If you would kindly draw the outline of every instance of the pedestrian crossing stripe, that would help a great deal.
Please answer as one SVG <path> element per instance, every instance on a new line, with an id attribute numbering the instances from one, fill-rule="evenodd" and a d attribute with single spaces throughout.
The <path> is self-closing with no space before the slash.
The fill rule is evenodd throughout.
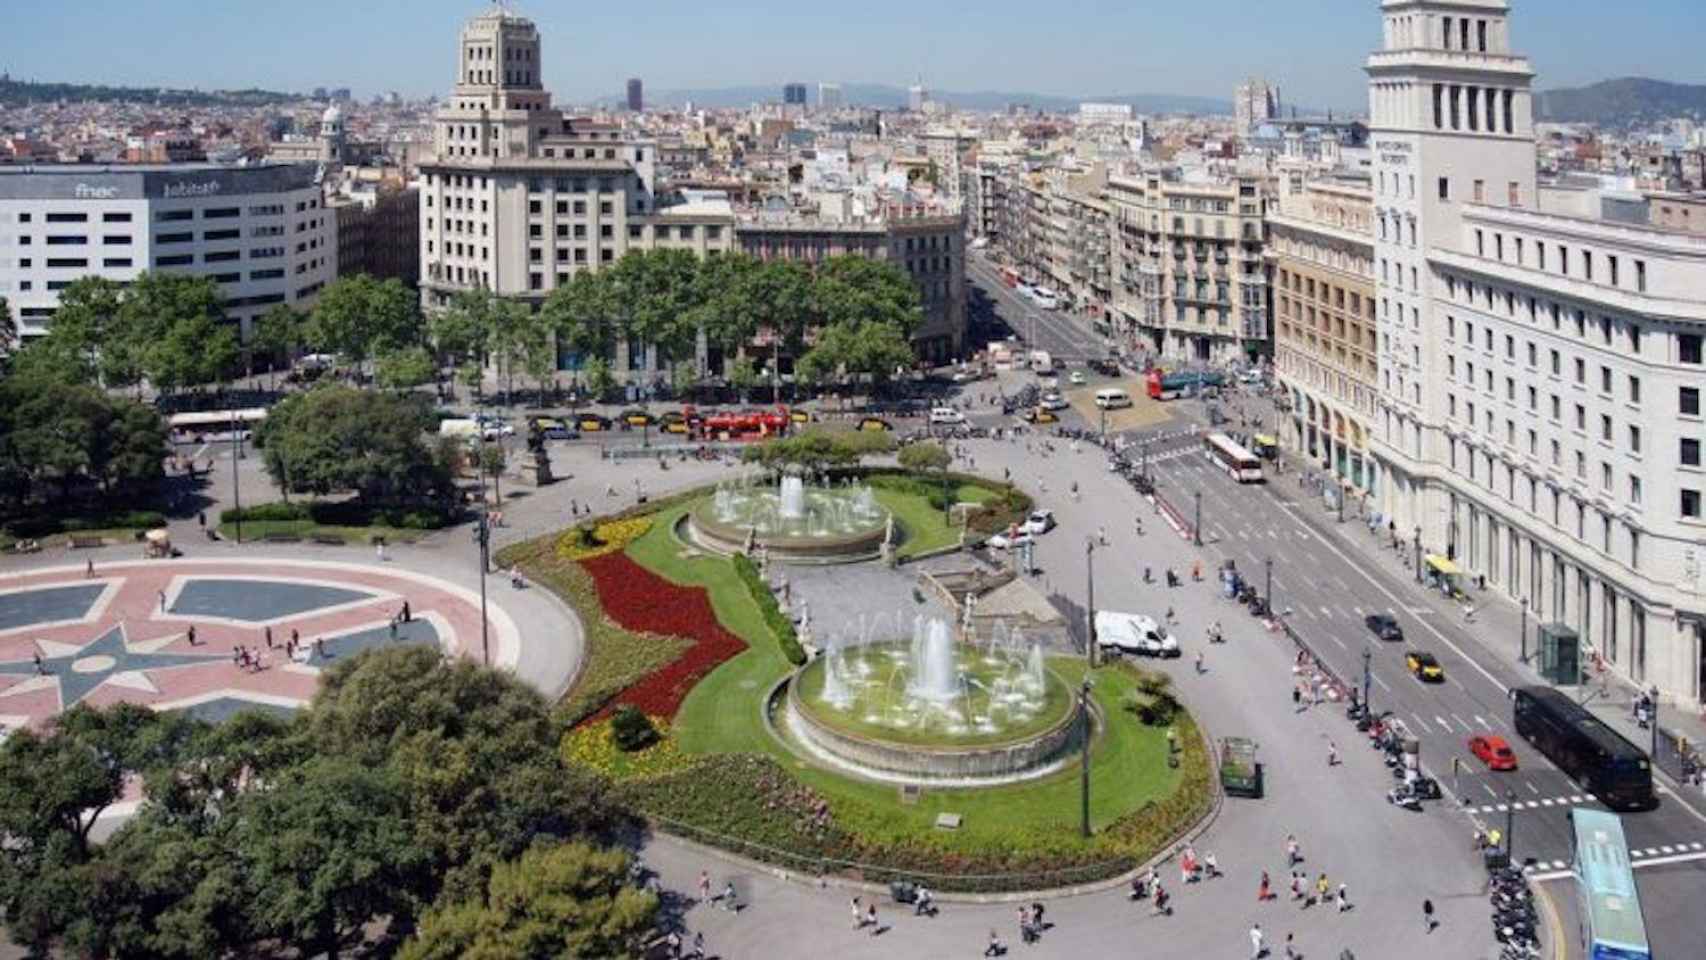
<path id="1" fill-rule="evenodd" d="M 1472 812 L 1480 814 L 1505 813 L 1513 810 L 1518 812 L 1560 806 L 1570 806 L 1598 802 L 1592 795 L 1575 795 L 1545 798 L 1539 800 L 1519 801 L 1509 804 L 1504 803 L 1488 804 L 1470 808 Z"/>
<path id="2" fill-rule="evenodd" d="M 1630 850 L 1630 860 L 1632 865 L 1639 866 L 1641 862 L 1663 856 L 1682 855 L 1706 851 L 1706 842 L 1691 842 L 1686 844 L 1678 844 Z M 1543 871 L 1558 872 L 1567 871 L 1570 865 L 1567 861 L 1559 860 L 1538 861 L 1524 869 L 1531 874 Z"/>

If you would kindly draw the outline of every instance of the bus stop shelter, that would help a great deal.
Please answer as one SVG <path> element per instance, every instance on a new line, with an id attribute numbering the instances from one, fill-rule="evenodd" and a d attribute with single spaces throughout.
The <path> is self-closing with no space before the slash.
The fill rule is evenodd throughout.
<path id="1" fill-rule="evenodd" d="M 1429 554 L 1424 559 L 1427 586 L 1436 589 L 1449 598 L 1454 598 L 1463 593 L 1462 572 L 1451 559 L 1443 555 Z"/>

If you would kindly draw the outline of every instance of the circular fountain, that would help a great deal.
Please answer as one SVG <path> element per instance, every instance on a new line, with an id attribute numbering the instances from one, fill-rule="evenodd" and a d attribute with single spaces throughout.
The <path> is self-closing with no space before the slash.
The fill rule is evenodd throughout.
<path id="1" fill-rule="evenodd" d="M 696 544 L 725 555 L 764 546 L 773 560 L 798 563 L 831 563 L 873 559 L 880 555 L 885 540 L 892 545 L 899 533 L 888 512 L 880 506 L 870 486 L 852 481 L 811 485 L 799 476 L 783 475 L 775 486 L 751 476 L 718 484 L 713 494 L 688 513 L 684 522 L 685 532 Z"/>
<path id="2" fill-rule="evenodd" d="M 914 618 L 911 642 L 861 642 L 845 633 L 831 637 L 825 652 L 787 682 L 785 702 L 776 703 L 790 741 L 820 762 L 869 779 L 943 786 L 980 786 L 1041 776 L 1059 767 L 1080 745 L 1082 733 L 1071 687 L 1046 667 L 1040 645 L 1026 643 L 1019 631 L 999 630 L 985 643 L 956 644 L 946 621 Z"/>

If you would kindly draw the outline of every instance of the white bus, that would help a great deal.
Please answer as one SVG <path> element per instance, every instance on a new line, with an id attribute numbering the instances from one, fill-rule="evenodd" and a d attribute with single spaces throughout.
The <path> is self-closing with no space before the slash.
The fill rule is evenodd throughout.
<path id="1" fill-rule="evenodd" d="M 1207 436 L 1205 443 L 1207 455 L 1239 483 L 1262 483 L 1266 481 L 1260 460 L 1252 453 L 1223 434 L 1216 433 Z"/>

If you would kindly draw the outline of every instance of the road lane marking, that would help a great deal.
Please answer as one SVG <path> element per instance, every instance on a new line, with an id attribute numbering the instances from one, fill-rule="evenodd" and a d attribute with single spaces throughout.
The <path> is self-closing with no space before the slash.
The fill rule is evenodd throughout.
<path id="1" fill-rule="evenodd" d="M 1321 606 L 1320 609 L 1323 617 L 1331 617 L 1332 611 L 1329 607 L 1325 606 Z"/>
<path id="2" fill-rule="evenodd" d="M 1431 733 L 1432 732 L 1424 718 L 1423 718 L 1418 714 L 1413 713 L 1412 716 L 1417 722 L 1418 726 L 1421 728 L 1423 732 Z"/>
<path id="3" fill-rule="evenodd" d="M 1353 609 L 1356 616 L 1359 617 L 1363 617 L 1364 615 L 1362 608 L 1358 607 L 1354 607 Z"/>
<path id="4" fill-rule="evenodd" d="M 1490 726 L 1486 720 L 1479 715 L 1475 715 L 1474 718 L 1481 727 L 1490 729 Z"/>
<path id="5" fill-rule="evenodd" d="M 1435 719 L 1441 728 L 1447 732 L 1451 731 L 1451 724 L 1442 717 L 1436 715 L 1434 719 Z"/>
<path id="6" fill-rule="evenodd" d="M 1531 781 L 1525 781 L 1525 784 L 1531 792 L 1537 795 L 1541 792 Z"/>
<path id="7" fill-rule="evenodd" d="M 1330 633 L 1327 634 L 1328 638 L 1343 649 L 1349 650 L 1344 642 L 1339 639 L 1336 635 Z"/>
<path id="8" fill-rule="evenodd" d="M 1378 674 L 1371 671 L 1370 675 L 1374 682 L 1385 692 L 1391 693 L 1391 689 L 1388 685 Z"/>
<path id="9" fill-rule="evenodd" d="M 1482 783 L 1481 786 L 1491 796 L 1497 799 L 1498 795 L 1489 785 Z M 1510 808 L 1505 804 L 1497 804 L 1496 811 L 1502 813 L 1506 812 Z"/>
<path id="10" fill-rule="evenodd" d="M 1464 728 L 1465 732 L 1473 733 L 1473 728 L 1465 721 L 1460 717 L 1454 713 L 1450 714 L 1454 720 Z"/>

